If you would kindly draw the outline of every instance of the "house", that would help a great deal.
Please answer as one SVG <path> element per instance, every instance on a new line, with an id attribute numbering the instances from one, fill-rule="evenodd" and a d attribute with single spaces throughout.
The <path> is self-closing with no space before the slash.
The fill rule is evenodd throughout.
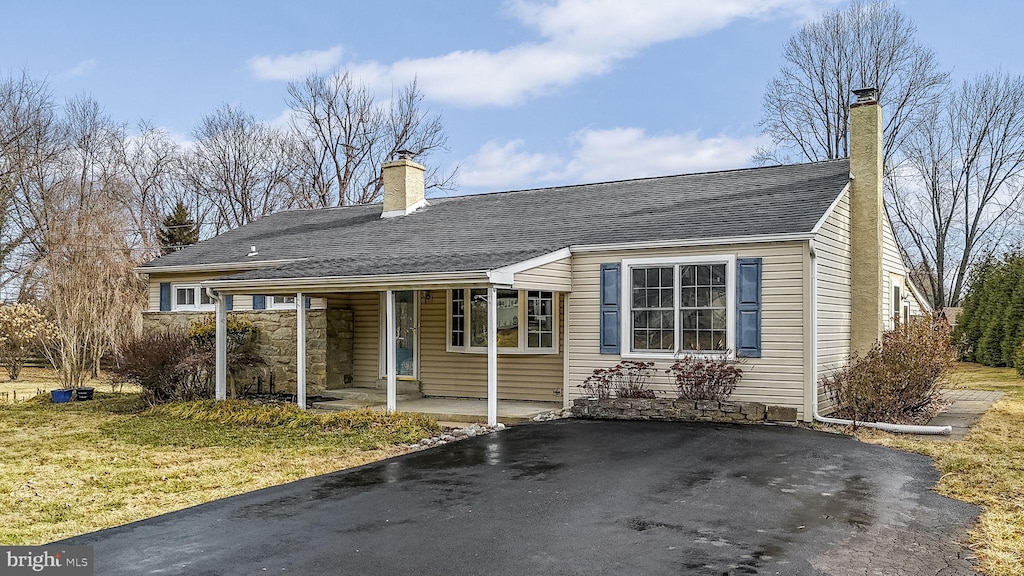
<path id="1" fill-rule="evenodd" d="M 662 372 L 678 353 L 730 354 L 742 358 L 745 373 L 734 398 L 796 409 L 800 419 L 811 421 L 818 377 L 847 363 L 851 351 L 866 351 L 896 320 L 928 312 L 911 284 L 882 202 L 882 114 L 874 90 L 862 90 L 851 107 L 851 159 L 425 200 L 423 166 L 404 156 L 383 166 L 384 204 L 281 212 L 140 266 L 150 281 L 146 326 L 184 325 L 197 314 L 216 313 L 218 350 L 217 397 L 226 397 L 226 315 L 245 312 L 257 325 L 279 390 L 295 390 L 302 406 L 307 393 L 358 387 L 386 391 L 387 408 L 394 411 L 399 393 L 417 393 L 432 397 L 487 399 L 489 421 L 495 422 L 499 400 L 525 400 L 569 403 L 589 374 L 627 359 L 653 360 Z M 666 379 L 654 387 L 670 389 Z"/>

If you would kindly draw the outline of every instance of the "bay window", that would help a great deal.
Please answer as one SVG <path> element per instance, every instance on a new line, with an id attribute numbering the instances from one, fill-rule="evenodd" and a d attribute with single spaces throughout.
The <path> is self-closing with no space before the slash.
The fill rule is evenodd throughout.
<path id="1" fill-rule="evenodd" d="M 496 293 L 497 323 L 496 329 L 498 351 L 504 353 L 557 353 L 557 320 L 556 299 L 553 292 L 545 291 L 498 289 Z M 449 290 L 447 350 L 456 352 L 486 353 L 487 343 L 487 288 L 459 289 Z"/>
<path id="2" fill-rule="evenodd" d="M 734 349 L 735 334 L 733 329 L 735 280 L 735 257 L 721 256 L 623 260 L 623 300 L 628 308 L 622 318 L 625 349 L 623 356 L 668 358 L 678 353 L 723 353 Z"/>

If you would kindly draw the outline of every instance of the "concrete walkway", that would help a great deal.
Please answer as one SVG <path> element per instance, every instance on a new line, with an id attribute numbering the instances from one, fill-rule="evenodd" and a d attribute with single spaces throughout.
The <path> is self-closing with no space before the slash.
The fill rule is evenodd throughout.
<path id="1" fill-rule="evenodd" d="M 1003 396 L 1003 392 L 997 392 L 974 390 L 943 390 L 942 394 L 945 399 L 954 402 L 949 408 L 929 420 L 928 425 L 943 426 L 948 425 L 952 427 L 952 433 L 948 435 L 941 435 L 917 436 L 917 438 L 941 441 L 956 441 L 964 439 L 972 427 L 991 406 Z"/>

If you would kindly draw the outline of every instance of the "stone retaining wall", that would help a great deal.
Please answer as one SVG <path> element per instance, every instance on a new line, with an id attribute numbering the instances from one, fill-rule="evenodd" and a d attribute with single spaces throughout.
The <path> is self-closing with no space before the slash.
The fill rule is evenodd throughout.
<path id="1" fill-rule="evenodd" d="M 309 310 L 306 315 L 307 329 L 306 341 L 307 355 L 307 395 L 316 395 L 327 388 L 329 381 L 335 388 L 351 382 L 353 370 L 352 353 L 352 311 L 344 309 L 328 310 Z M 250 319 L 256 327 L 256 340 L 259 352 L 267 362 L 267 369 L 258 372 L 250 371 L 229 377 L 229 387 L 233 385 L 237 391 L 252 385 L 253 392 L 255 379 L 260 378 L 263 391 L 268 391 L 271 377 L 275 392 L 294 392 L 296 388 L 296 368 L 297 352 L 295 311 L 283 310 L 229 311 L 229 316 L 244 316 Z M 199 321 L 212 315 L 206 312 L 146 312 L 143 316 L 143 330 L 159 330 L 174 327 L 185 329 L 194 321 Z"/>
<path id="2" fill-rule="evenodd" d="M 796 423 L 797 411 L 793 408 L 767 405 L 755 402 L 707 401 L 699 401 L 667 398 L 651 399 L 637 399 L 615 398 L 608 399 L 584 398 L 576 398 L 573 403 L 572 413 L 575 418 L 600 419 L 686 421 L 698 421 L 748 423 L 763 423 L 767 422 Z"/>

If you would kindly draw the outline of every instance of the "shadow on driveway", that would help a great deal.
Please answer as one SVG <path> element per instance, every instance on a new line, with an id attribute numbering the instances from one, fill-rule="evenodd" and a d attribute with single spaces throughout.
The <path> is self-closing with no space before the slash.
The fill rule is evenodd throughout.
<path id="1" fill-rule="evenodd" d="M 273 487 L 71 539 L 68 543 L 94 545 L 97 574 L 186 574 L 190 575 L 319 574 L 417 575 L 582 574 L 812 575 L 817 574 L 974 575 L 960 544 L 978 509 L 931 492 L 938 477 L 928 458 L 861 443 L 847 437 L 793 428 L 641 422 L 560 421 L 526 425 L 357 468 Z"/>

